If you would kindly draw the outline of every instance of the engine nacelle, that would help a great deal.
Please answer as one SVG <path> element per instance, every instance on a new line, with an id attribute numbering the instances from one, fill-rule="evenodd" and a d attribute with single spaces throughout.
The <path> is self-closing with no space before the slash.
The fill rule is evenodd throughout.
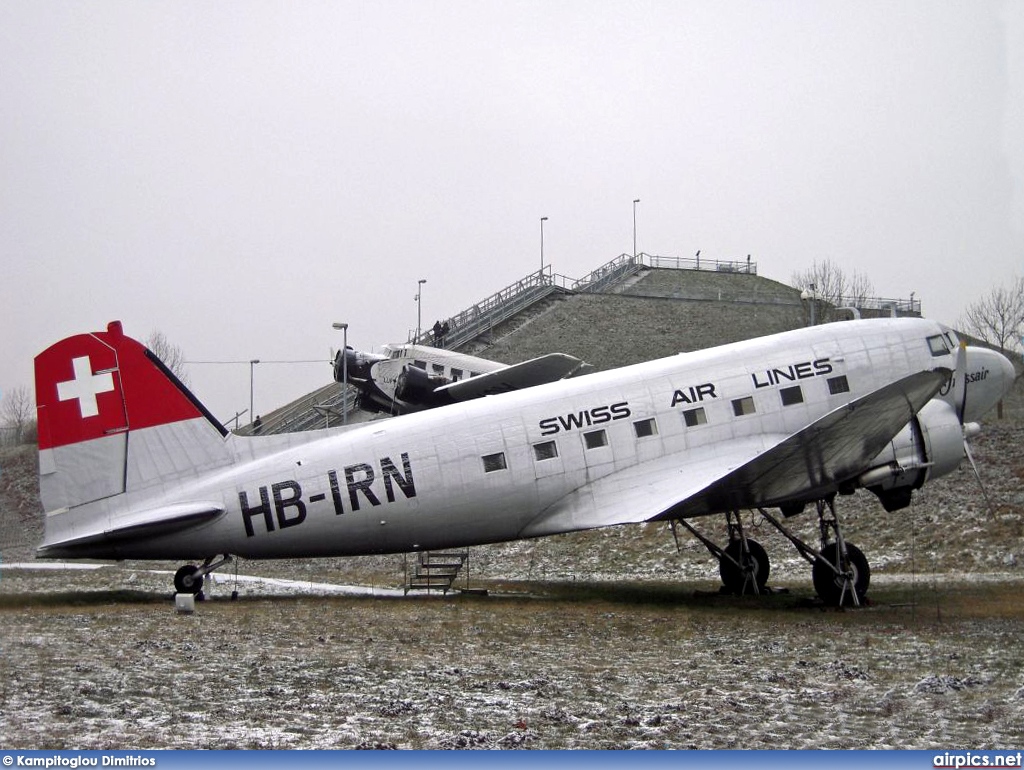
<path id="1" fill-rule="evenodd" d="M 965 456 L 964 443 L 964 429 L 957 416 L 955 408 L 945 401 L 933 399 L 893 438 L 888 447 L 873 460 L 870 469 L 859 477 L 858 484 L 877 494 L 887 512 L 898 510 L 910 504 L 912 491 L 921 487 L 926 481 L 946 474 L 956 469 Z"/>
<path id="2" fill-rule="evenodd" d="M 414 366 L 406 365 L 399 376 L 396 384 L 395 395 L 397 399 L 413 406 L 435 406 L 450 402 L 451 401 L 436 393 L 436 389 L 449 383 L 449 380 L 442 376 L 432 376 L 424 370 Z"/>
<path id="3" fill-rule="evenodd" d="M 373 364 L 386 359 L 386 357 L 375 354 L 360 352 L 349 346 L 336 354 L 333 366 L 333 373 L 335 381 L 341 383 L 346 376 L 350 382 L 352 381 L 367 380 L 370 376 L 370 369 Z"/>

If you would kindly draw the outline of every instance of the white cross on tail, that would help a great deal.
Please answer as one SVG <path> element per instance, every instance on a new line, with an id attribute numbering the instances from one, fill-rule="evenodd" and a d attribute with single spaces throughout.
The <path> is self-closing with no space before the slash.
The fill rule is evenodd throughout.
<path id="1" fill-rule="evenodd" d="M 57 390 L 60 402 L 77 398 L 82 418 L 93 417 L 99 414 L 96 396 L 100 393 L 114 391 L 113 375 L 109 372 L 93 374 L 89 356 L 75 358 L 72 361 L 74 376 L 73 380 L 57 383 Z"/>

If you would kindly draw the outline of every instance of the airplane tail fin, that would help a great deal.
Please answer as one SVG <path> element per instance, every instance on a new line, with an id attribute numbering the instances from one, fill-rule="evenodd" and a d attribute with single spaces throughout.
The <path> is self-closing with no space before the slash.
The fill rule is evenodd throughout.
<path id="1" fill-rule="evenodd" d="M 230 451 L 226 444 L 227 431 L 155 355 L 138 342 L 124 335 L 120 322 L 112 322 L 105 331 L 73 336 L 56 343 L 35 358 L 35 371 L 40 463 L 40 496 L 47 513 L 75 507 L 175 479 L 181 479 L 230 462 Z"/>

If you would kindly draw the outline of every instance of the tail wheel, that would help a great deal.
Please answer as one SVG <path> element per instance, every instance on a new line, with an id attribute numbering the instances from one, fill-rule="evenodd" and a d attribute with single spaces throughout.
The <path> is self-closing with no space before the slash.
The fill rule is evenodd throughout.
<path id="1" fill-rule="evenodd" d="M 198 594 L 202 591 L 204 582 L 204 575 L 200 573 L 199 567 L 192 565 L 185 565 L 178 569 L 174 577 L 174 585 L 177 593 L 185 593 Z"/>
<path id="2" fill-rule="evenodd" d="M 856 591 L 858 603 L 863 603 L 870 581 L 870 567 L 864 554 L 854 545 L 847 543 L 846 547 L 848 559 L 849 583 L 845 574 L 838 574 L 828 565 L 819 560 L 815 560 L 812 570 L 812 578 L 815 589 L 821 599 L 827 604 L 835 606 L 854 604 L 852 591 Z M 842 572 L 843 566 L 840 562 L 838 543 L 828 543 L 822 551 L 822 556 Z"/>
<path id="3" fill-rule="evenodd" d="M 720 574 L 724 586 L 732 593 L 742 594 L 747 587 L 747 575 L 744 568 L 741 540 L 733 540 L 724 549 L 726 555 L 732 558 L 736 563 L 729 559 L 725 558 L 719 560 Z M 767 582 L 770 571 L 770 563 L 765 549 L 756 541 L 747 538 L 750 563 L 749 564 L 750 574 L 753 578 L 759 592 L 763 591 Z"/>

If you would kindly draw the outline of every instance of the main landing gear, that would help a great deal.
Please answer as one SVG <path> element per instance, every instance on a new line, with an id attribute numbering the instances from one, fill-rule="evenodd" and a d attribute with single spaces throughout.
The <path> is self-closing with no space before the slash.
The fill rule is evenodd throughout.
<path id="1" fill-rule="evenodd" d="M 816 592 L 825 603 L 836 606 L 863 606 L 870 581 L 870 568 L 866 558 L 859 548 L 845 540 L 836 511 L 833 497 L 815 501 L 819 521 L 820 549 L 815 550 L 791 533 L 774 517 L 763 509 L 758 509 L 762 516 L 792 542 L 799 552 L 812 566 L 812 579 Z"/>
<path id="2" fill-rule="evenodd" d="M 763 518 L 794 544 L 797 550 L 812 566 L 812 580 L 818 596 L 827 604 L 834 606 L 860 606 L 864 603 L 870 580 L 870 567 L 864 554 L 853 544 L 846 542 L 834 507 L 834 496 L 816 502 L 819 523 L 820 549 L 816 550 L 792 533 L 776 518 L 764 509 L 758 509 Z M 685 519 L 677 520 L 717 558 L 724 591 L 737 594 L 761 594 L 767 591 L 766 583 L 770 572 L 770 562 L 764 548 L 758 542 L 746 536 L 738 510 L 726 514 L 729 543 L 723 548 L 700 533 Z M 678 537 L 673 520 L 672 531 L 678 545 Z"/>
<path id="3" fill-rule="evenodd" d="M 174 577 L 174 585 L 176 593 L 191 594 L 197 595 L 201 594 L 204 586 L 205 576 L 220 567 L 232 561 L 232 556 L 225 554 L 219 561 L 213 562 L 214 557 L 207 558 L 201 566 L 191 565 L 185 565 L 178 569 Z"/>
<path id="4" fill-rule="evenodd" d="M 719 562 L 719 569 L 724 588 L 728 593 L 758 595 L 765 592 L 770 570 L 770 563 L 765 549 L 756 541 L 746 536 L 738 511 L 725 514 L 729 535 L 729 542 L 724 549 L 703 535 L 684 519 L 677 520 L 707 548 Z M 673 520 L 672 531 L 678 545 L 678 538 Z"/>

